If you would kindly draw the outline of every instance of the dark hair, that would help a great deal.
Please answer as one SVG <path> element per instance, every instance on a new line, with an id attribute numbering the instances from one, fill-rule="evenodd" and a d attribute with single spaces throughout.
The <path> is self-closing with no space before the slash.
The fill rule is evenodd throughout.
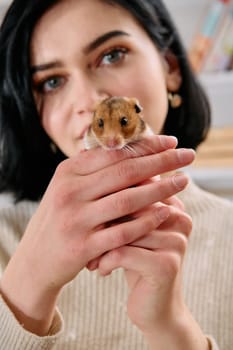
<path id="1" fill-rule="evenodd" d="M 1 26 L 0 35 L 0 191 L 10 191 L 14 193 L 16 199 L 26 199 L 37 200 L 42 196 L 57 166 L 65 157 L 61 151 L 53 152 L 50 145 L 51 141 L 40 124 L 40 120 L 35 105 L 31 85 L 30 58 L 30 38 L 36 23 L 45 12 L 60 0 L 14 0 L 8 10 Z M 158 0 L 102 0 L 114 6 L 122 6 L 132 14 L 144 29 L 158 48 L 163 52 L 171 51 L 177 57 L 182 76 L 182 85 L 179 92 L 183 99 L 183 105 L 176 109 L 169 109 L 163 133 L 177 136 L 179 143 L 179 147 L 190 147 L 195 149 L 204 139 L 209 128 L 210 120 L 209 104 L 202 89 L 190 68 L 184 49 L 176 29 L 162 1 Z"/>

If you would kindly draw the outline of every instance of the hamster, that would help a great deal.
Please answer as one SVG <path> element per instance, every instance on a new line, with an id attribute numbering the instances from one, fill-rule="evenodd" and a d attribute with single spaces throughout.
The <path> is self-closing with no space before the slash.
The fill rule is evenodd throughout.
<path id="1" fill-rule="evenodd" d="M 117 96 L 106 99 L 99 103 L 94 113 L 92 122 L 91 124 L 85 133 L 84 138 L 84 145 L 86 150 L 100 146 L 106 150 L 112 150 L 121 149 L 130 143 L 140 140 L 146 135 L 152 135 L 153 133 L 149 126 L 145 122 L 142 117 L 142 108 L 136 98 L 130 98 Z"/>

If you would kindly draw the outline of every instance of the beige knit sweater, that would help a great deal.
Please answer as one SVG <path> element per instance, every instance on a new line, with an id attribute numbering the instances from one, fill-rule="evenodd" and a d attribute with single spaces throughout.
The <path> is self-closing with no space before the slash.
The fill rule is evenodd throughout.
<path id="1" fill-rule="evenodd" d="M 140 350 L 147 349 L 147 345 L 139 331 L 128 320 L 126 311 L 127 289 L 122 270 L 118 270 L 107 277 L 100 277 L 97 272 L 89 272 L 85 268 L 74 281 L 65 287 L 60 297 L 58 307 L 59 311 L 54 319 L 53 328 L 50 335 L 46 337 L 39 337 L 28 332 L 18 323 L 4 301 L 0 297 L 0 350 L 46 350 L 50 349 L 59 350 Z M 203 330 L 211 339 L 212 349 L 233 350 L 233 203 L 223 200 L 201 190 L 192 183 L 180 195 L 193 219 L 194 225 L 186 257 L 184 271 L 184 292 L 186 300 L 194 316 Z M 4 205 L 0 210 L 0 263 L 2 272 L 16 247 L 32 213 L 36 208 L 36 204 L 26 201 L 13 206 L 10 199 L 1 195 L 0 202 L 4 200 Z"/>

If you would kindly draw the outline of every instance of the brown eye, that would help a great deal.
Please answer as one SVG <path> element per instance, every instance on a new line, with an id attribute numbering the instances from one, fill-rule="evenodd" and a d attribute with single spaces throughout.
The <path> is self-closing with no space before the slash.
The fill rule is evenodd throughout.
<path id="1" fill-rule="evenodd" d="M 104 127 L 104 121 L 101 117 L 98 121 L 98 125 L 101 129 L 102 128 Z"/>
<path id="2" fill-rule="evenodd" d="M 128 119 L 126 117 L 122 117 L 120 120 L 121 127 L 122 126 L 126 126 L 128 123 Z"/>

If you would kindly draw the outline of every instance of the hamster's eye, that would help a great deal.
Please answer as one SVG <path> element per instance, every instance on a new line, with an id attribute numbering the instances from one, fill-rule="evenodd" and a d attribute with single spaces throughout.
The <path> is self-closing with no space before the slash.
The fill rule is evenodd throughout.
<path id="1" fill-rule="evenodd" d="M 98 121 L 98 125 L 101 129 L 102 128 L 104 127 L 104 121 L 101 117 Z"/>
<path id="2" fill-rule="evenodd" d="M 125 116 L 121 118 L 120 121 L 121 126 L 125 126 L 129 123 L 128 122 L 127 116 L 126 118 Z"/>

